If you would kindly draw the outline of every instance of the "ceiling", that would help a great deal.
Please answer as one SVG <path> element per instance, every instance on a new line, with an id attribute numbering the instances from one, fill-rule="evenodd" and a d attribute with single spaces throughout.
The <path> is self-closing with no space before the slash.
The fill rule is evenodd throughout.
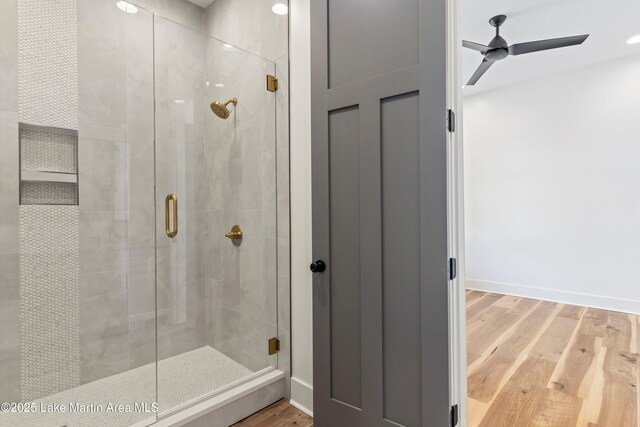
<path id="1" fill-rule="evenodd" d="M 465 96 L 511 84 L 577 68 L 607 60 L 640 53 L 640 44 L 629 45 L 625 42 L 632 36 L 640 33 L 640 2 L 636 0 L 617 0 L 614 7 L 611 1 L 595 0 L 461 0 L 461 29 L 462 39 L 488 45 L 496 30 L 487 23 L 493 15 L 506 14 L 508 19 L 501 28 L 501 35 L 511 44 L 536 40 L 584 34 L 591 34 L 583 45 L 507 58 L 493 65 L 475 85 L 463 88 Z M 482 60 L 482 54 L 468 49 L 462 49 L 462 80 L 466 83 Z"/>
<path id="2" fill-rule="evenodd" d="M 201 7 L 204 8 L 208 7 L 212 2 L 213 4 L 213 0 L 188 0 L 188 1 Z"/>

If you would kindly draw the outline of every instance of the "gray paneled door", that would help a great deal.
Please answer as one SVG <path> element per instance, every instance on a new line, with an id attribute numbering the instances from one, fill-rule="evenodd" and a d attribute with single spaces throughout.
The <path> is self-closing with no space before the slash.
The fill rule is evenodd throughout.
<path id="1" fill-rule="evenodd" d="M 313 236 L 314 258 L 326 262 L 326 271 L 314 274 L 314 424 L 318 427 L 449 426 L 449 378 L 447 241 L 446 112 L 446 0 L 311 0 L 312 51 Z"/>

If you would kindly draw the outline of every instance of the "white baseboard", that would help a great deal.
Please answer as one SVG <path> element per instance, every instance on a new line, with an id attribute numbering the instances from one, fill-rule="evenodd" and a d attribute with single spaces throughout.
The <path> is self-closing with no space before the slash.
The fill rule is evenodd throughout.
<path id="1" fill-rule="evenodd" d="M 293 377 L 291 379 L 291 395 L 290 404 L 313 418 L 313 387 L 306 383 Z"/>
<path id="2" fill-rule="evenodd" d="M 480 291 L 511 295 L 567 304 L 590 307 L 633 314 L 640 314 L 640 301 L 615 298 L 603 296 L 570 292 L 522 285 L 473 279 L 466 279 L 466 288 Z"/>

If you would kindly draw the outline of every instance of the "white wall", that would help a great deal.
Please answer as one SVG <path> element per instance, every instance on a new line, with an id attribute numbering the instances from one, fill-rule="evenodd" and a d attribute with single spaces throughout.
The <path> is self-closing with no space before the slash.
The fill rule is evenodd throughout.
<path id="1" fill-rule="evenodd" d="M 291 400 L 294 405 L 312 414 L 313 406 L 312 390 L 313 384 L 312 357 L 312 278 L 308 266 L 312 260 L 311 235 L 311 145 L 310 122 L 310 23 L 309 7 L 310 0 L 290 0 L 290 18 L 291 124 L 290 128 L 291 136 L 291 257 L 292 337 L 292 373 Z"/>
<path id="2" fill-rule="evenodd" d="M 466 98 L 464 102 L 466 250 L 467 286 L 469 287 L 631 312 L 640 313 L 640 80 L 640 56 L 633 56 L 579 70 L 503 88 Z"/>

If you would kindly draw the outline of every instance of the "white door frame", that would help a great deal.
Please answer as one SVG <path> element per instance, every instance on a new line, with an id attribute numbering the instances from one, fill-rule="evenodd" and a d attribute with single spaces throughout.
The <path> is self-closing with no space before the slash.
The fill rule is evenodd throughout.
<path id="1" fill-rule="evenodd" d="M 464 219 L 463 156 L 462 119 L 463 115 L 462 90 L 462 81 L 458 69 L 461 62 L 461 38 L 459 24 L 460 20 L 458 0 L 447 0 L 447 107 L 455 112 L 455 132 L 448 132 L 448 200 L 449 222 L 449 256 L 457 259 L 457 277 L 452 281 L 449 300 L 450 330 L 450 401 L 458 406 L 458 426 L 467 427 L 467 380 L 465 288 Z"/>

